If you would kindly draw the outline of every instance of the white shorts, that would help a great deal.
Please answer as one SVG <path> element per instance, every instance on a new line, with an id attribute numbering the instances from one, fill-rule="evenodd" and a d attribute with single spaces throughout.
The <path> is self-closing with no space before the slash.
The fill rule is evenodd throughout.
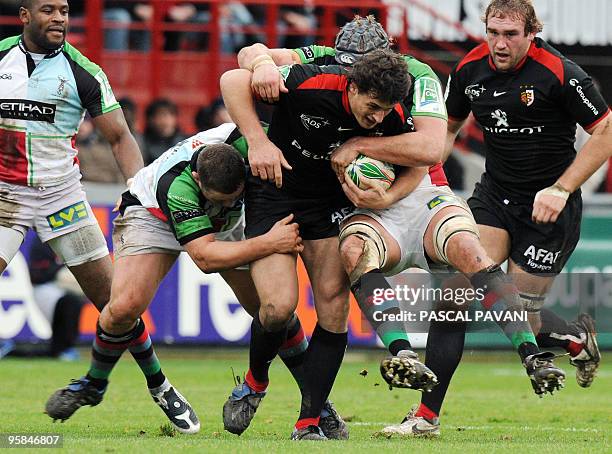
<path id="1" fill-rule="evenodd" d="M 124 256 L 156 253 L 173 254 L 177 255 L 184 250 L 175 237 L 169 225 L 152 214 L 145 208 L 141 206 L 128 206 L 122 216 L 117 216 L 114 221 L 113 234 L 114 257 L 118 258 Z M 215 238 L 220 241 L 240 241 L 245 239 L 244 233 L 245 221 L 243 212 L 239 221 L 229 230 L 215 233 Z M 245 265 L 236 269 L 249 269 Z"/>
<path id="2" fill-rule="evenodd" d="M 55 186 L 47 187 L 31 187 L 12 184 L 0 181 L 0 228 L 0 256 L 10 261 L 18 249 L 28 229 L 34 229 L 44 243 L 49 241 L 88 226 L 97 226 L 97 221 L 83 191 L 79 176 Z M 91 242 L 92 251 L 78 251 L 83 256 L 94 255 L 98 258 L 108 254 L 101 230 L 96 240 Z M 71 251 L 61 251 L 60 256 L 72 256 Z M 105 254 L 100 251 L 105 248 Z"/>
<path id="3" fill-rule="evenodd" d="M 424 179 L 414 191 L 388 208 L 379 210 L 362 209 L 358 208 L 345 218 L 344 224 L 350 222 L 351 217 L 357 215 L 365 215 L 375 220 L 382 225 L 389 234 L 398 242 L 401 252 L 400 261 L 391 269 L 384 273 L 388 276 L 393 276 L 409 268 L 419 268 L 431 272 L 430 266 L 424 252 L 423 238 L 426 230 L 432 218 L 440 209 L 450 206 L 457 206 L 471 213 L 467 204 L 463 199 L 455 195 L 448 186 L 435 186 L 429 183 L 428 179 Z"/>

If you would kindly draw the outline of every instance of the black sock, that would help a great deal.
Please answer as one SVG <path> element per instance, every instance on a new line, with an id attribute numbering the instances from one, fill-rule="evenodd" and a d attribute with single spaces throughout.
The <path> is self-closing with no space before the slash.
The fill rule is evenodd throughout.
<path id="1" fill-rule="evenodd" d="M 525 343 L 520 344 L 518 348 L 518 353 L 522 361 L 524 361 L 527 356 L 538 353 L 540 351 L 537 345 L 532 344 L 534 343 L 527 342 L 523 342 Z"/>
<path id="2" fill-rule="evenodd" d="M 575 324 L 567 322 L 549 309 L 542 308 L 540 311 L 542 325 L 539 333 L 536 337 L 539 346 L 545 348 L 552 348 L 557 347 L 569 351 L 570 342 L 581 343 L 581 332 Z"/>
<path id="3" fill-rule="evenodd" d="M 411 347 L 406 329 L 403 321 L 388 321 L 388 315 L 399 315 L 401 311 L 400 305 L 397 299 L 386 300 L 377 302 L 375 300 L 375 292 L 383 292 L 391 287 L 380 269 L 375 269 L 366 273 L 357 280 L 351 288 L 353 294 L 364 316 L 388 350 L 395 356 L 401 350 L 406 350 L 411 349 Z M 374 317 L 377 313 L 380 317 Z"/>
<path id="4" fill-rule="evenodd" d="M 326 330 L 317 324 L 311 338 L 304 363 L 306 381 L 302 395 L 301 413 L 296 427 L 301 428 L 300 421 L 305 420 L 305 425 L 310 425 L 309 421 L 320 416 L 324 404 L 329 396 L 346 350 L 348 333 L 334 333 Z"/>
<path id="5" fill-rule="evenodd" d="M 251 377 L 258 383 L 248 383 L 251 388 L 258 390 L 265 382 L 266 386 L 269 380 L 268 373 L 271 362 L 278 353 L 280 347 L 286 339 L 287 326 L 275 332 L 266 331 L 260 321 L 258 313 L 252 321 L 249 360 L 249 372 L 246 377 Z"/>
<path id="6" fill-rule="evenodd" d="M 427 393 L 422 393 L 421 403 L 436 414 L 440 415 L 440 410 L 452 377 L 460 362 L 462 356 L 464 345 L 465 335 L 467 324 L 464 322 L 448 322 L 432 321 L 430 325 L 427 342 L 425 363 L 436 375 L 439 381 L 438 385 L 434 387 L 432 391 Z"/>

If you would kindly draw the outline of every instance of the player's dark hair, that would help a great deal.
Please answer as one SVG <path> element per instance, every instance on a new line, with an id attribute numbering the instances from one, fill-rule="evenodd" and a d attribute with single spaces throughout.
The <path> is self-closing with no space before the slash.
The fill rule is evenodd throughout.
<path id="1" fill-rule="evenodd" d="M 492 0 L 487 7 L 484 15 L 481 19 L 487 26 L 487 20 L 490 15 L 494 17 L 503 17 L 508 16 L 514 19 L 524 20 L 525 24 L 524 30 L 525 34 L 542 32 L 543 26 L 542 22 L 538 19 L 533 5 L 531 0 Z"/>
<path id="2" fill-rule="evenodd" d="M 197 159 L 196 168 L 201 184 L 205 189 L 212 190 L 225 194 L 232 194 L 246 181 L 246 169 L 244 159 L 236 149 L 230 145 L 222 143 L 218 144 L 205 145 L 201 150 Z"/>
<path id="3" fill-rule="evenodd" d="M 369 53 L 353 64 L 349 71 L 348 80 L 356 85 L 360 93 L 366 93 L 373 97 L 390 104 L 396 103 L 406 97 L 410 88 L 411 83 L 408 72 L 407 64 L 402 56 L 388 49 L 377 49 Z"/>

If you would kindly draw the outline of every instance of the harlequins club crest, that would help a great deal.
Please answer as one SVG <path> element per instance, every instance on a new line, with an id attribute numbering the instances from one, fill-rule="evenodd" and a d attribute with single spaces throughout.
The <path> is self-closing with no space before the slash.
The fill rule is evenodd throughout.
<path id="1" fill-rule="evenodd" d="M 535 98 L 533 89 L 524 87 L 520 87 L 523 88 L 520 95 L 521 97 L 521 102 L 525 104 L 527 106 L 531 106 L 533 103 Z"/>

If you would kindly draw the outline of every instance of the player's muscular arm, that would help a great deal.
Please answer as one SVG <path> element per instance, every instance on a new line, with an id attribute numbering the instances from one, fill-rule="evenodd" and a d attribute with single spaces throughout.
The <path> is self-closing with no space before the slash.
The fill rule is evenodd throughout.
<path id="1" fill-rule="evenodd" d="M 238 126 L 249 146 L 248 154 L 251 171 L 254 176 L 258 176 L 263 180 L 274 181 L 279 188 L 282 184 L 282 173 L 281 166 L 291 170 L 291 166 L 287 162 L 282 153 L 268 138 L 259 121 L 255 108 L 250 86 L 251 74 L 248 70 L 236 69 L 223 74 L 220 81 L 221 90 L 225 105 L 231 118 Z"/>
<path id="2" fill-rule="evenodd" d="M 459 132 L 466 120 L 455 120 L 449 118 L 447 127 L 445 144 L 444 145 L 444 150 L 442 160 L 442 162 L 446 162 L 446 161 L 452 152 L 454 147 L 454 143 Z"/>
<path id="3" fill-rule="evenodd" d="M 415 167 L 413 168 L 403 167 L 392 186 L 386 192 L 381 188 L 374 188 L 363 190 L 358 187 L 347 177 L 342 184 L 343 190 L 351 202 L 358 208 L 379 209 L 384 209 L 389 207 L 412 192 L 416 188 L 428 171 L 428 167 Z"/>
<path id="4" fill-rule="evenodd" d="M 211 273 L 234 268 L 275 253 L 300 253 L 303 249 L 302 240 L 299 236 L 299 228 L 297 223 L 292 223 L 293 215 L 289 215 L 274 225 L 270 231 L 258 237 L 236 242 L 228 241 L 216 241 L 214 234 L 209 234 L 189 242 L 183 246 L 188 254 L 200 269 L 206 273 Z"/>
<path id="5" fill-rule="evenodd" d="M 282 78 L 278 70 L 278 66 L 283 65 L 289 65 L 295 63 L 300 63 L 300 59 L 297 53 L 289 49 L 269 49 L 263 44 L 257 43 L 240 50 L 238 54 L 238 63 L 241 68 L 252 71 L 251 89 L 265 102 L 272 103 L 278 101 L 280 92 L 286 93 L 287 91 Z"/>
<path id="6" fill-rule="evenodd" d="M 373 158 L 394 164 L 409 167 L 431 166 L 439 162 L 443 154 L 447 124 L 445 120 L 433 117 L 414 117 L 413 120 L 416 131 L 387 137 L 355 137 L 350 139 L 337 148 L 332 155 L 332 166 L 338 175 L 351 162 L 361 153 Z"/>
<path id="7" fill-rule="evenodd" d="M 604 119 L 593 128 L 586 130 L 591 136 L 578 154 L 574 162 L 570 165 L 553 186 L 544 189 L 538 192 L 535 197 L 532 214 L 533 222 L 541 223 L 555 222 L 563 209 L 570 194 L 577 190 L 598 168 L 612 156 L 612 115 L 608 114 Z"/>
<path id="8" fill-rule="evenodd" d="M 127 180 L 134 176 L 144 165 L 142 156 L 137 143 L 130 131 L 128 127 L 121 109 L 117 109 L 96 117 L 93 120 L 94 124 L 110 144 L 115 158 L 123 175 Z"/>

